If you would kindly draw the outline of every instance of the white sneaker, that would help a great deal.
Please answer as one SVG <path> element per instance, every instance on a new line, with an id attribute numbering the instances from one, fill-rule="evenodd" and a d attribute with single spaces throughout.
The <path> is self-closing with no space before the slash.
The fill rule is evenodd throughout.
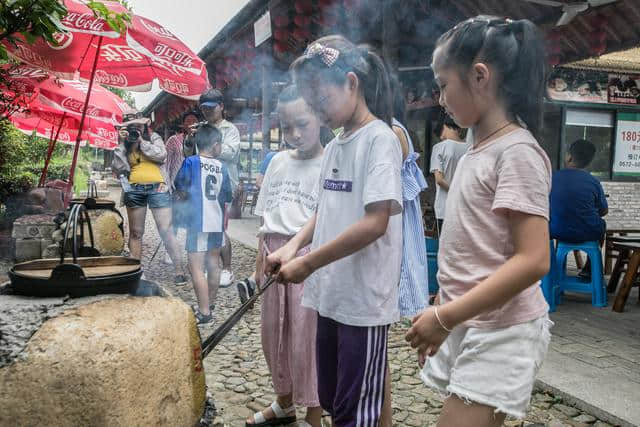
<path id="1" fill-rule="evenodd" d="M 220 287 L 223 288 L 230 287 L 233 282 L 234 278 L 234 274 L 230 271 L 225 269 L 221 271 L 220 280 Z"/>

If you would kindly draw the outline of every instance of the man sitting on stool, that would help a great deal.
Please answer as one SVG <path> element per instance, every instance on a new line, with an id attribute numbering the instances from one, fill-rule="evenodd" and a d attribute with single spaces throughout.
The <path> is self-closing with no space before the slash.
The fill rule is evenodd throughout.
<path id="1" fill-rule="evenodd" d="M 565 168 L 553 173 L 550 200 L 550 238 L 572 243 L 580 243 L 588 241 L 599 241 L 602 246 L 605 238 L 606 224 L 602 217 L 608 213 L 608 207 L 602 184 L 585 169 L 595 157 L 596 147 L 590 142 L 580 138 L 571 144 L 565 159 Z M 590 259 L 579 274 L 586 279 L 590 279 Z"/>

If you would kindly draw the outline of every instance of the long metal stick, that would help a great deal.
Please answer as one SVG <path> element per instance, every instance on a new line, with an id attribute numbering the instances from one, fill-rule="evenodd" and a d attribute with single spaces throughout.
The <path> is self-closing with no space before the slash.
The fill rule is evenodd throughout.
<path id="1" fill-rule="evenodd" d="M 226 335 L 241 318 L 253 305 L 260 295 L 264 293 L 267 288 L 273 284 L 276 280 L 277 274 L 272 274 L 255 294 L 243 304 L 202 343 L 202 358 L 206 357 L 213 349 Z"/>

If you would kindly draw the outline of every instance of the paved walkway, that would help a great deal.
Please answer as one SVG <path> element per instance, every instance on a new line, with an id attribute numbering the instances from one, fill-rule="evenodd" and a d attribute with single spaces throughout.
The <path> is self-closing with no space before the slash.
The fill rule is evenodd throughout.
<path id="1" fill-rule="evenodd" d="M 609 307 L 603 308 L 591 307 L 590 296 L 574 294 L 565 295 L 565 302 L 550 316 L 555 323 L 551 345 L 547 358 L 539 374 L 539 380 L 556 393 L 563 396 L 576 405 L 603 419 L 620 424 L 640 425 L 640 327 L 640 305 L 638 305 L 638 292 L 636 287 L 631 294 L 626 304 L 624 313 L 616 313 L 611 310 L 613 295 L 609 295 Z"/>
<path id="2" fill-rule="evenodd" d="M 566 401 L 612 424 L 640 425 L 640 364 L 640 331 L 637 327 L 640 321 L 640 306 L 636 304 L 638 291 L 634 291 L 629 299 L 626 312 L 622 314 L 612 312 L 610 308 L 604 309 L 592 307 L 589 298 L 579 295 L 567 295 L 565 301 L 551 317 L 555 323 L 550 351 L 539 375 L 539 389 L 552 391 L 556 399 L 560 396 Z M 247 217 L 240 220 L 230 220 L 229 233 L 230 237 L 250 247 L 257 248 L 256 234 L 259 227 L 258 217 Z M 398 324 L 392 346 L 399 346 L 390 351 L 405 360 L 414 356 L 405 349 L 401 339 L 401 328 Z M 415 375 L 415 367 L 410 366 L 399 369 L 405 373 L 397 378 L 406 378 L 416 388 L 422 387 L 415 376 L 406 376 L 410 371 Z M 395 420 L 400 421 L 397 412 L 407 401 L 402 395 L 399 400 L 394 396 Z M 403 391 L 406 386 L 402 383 L 397 386 Z"/>

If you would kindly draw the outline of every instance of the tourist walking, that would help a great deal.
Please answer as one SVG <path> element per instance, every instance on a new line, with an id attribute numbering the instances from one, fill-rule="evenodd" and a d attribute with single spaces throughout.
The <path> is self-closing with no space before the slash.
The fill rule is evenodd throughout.
<path id="1" fill-rule="evenodd" d="M 436 186 L 436 194 L 434 204 L 434 210 L 437 222 L 437 232 L 439 237 L 446 214 L 446 205 L 447 195 L 459 161 L 469 148 L 470 144 L 465 141 L 465 131 L 457 125 L 453 119 L 445 113 L 442 119 L 436 127 L 435 132 L 442 141 L 433 146 L 432 151 L 430 165 L 430 172 L 434 175 Z"/>
<path id="2" fill-rule="evenodd" d="M 208 323 L 213 321 L 213 312 L 220 280 L 220 250 L 224 244 L 224 207 L 231 199 L 231 184 L 226 167 L 217 158 L 221 150 L 222 133 L 215 127 L 207 124 L 199 127 L 193 138 L 199 153 L 185 159 L 175 181 L 176 191 L 180 193 L 188 205 L 186 250 L 188 254 L 189 267 L 198 303 L 196 314 L 198 323 Z M 204 274 L 205 268 L 207 272 L 206 279 Z"/>
<path id="3" fill-rule="evenodd" d="M 426 384 L 447 396 L 438 423 L 443 426 L 501 426 L 507 414 L 519 419 L 525 416 L 537 372 L 544 360 L 550 339 L 548 309 L 538 282 L 549 271 L 549 193 L 551 181 L 551 163 L 536 139 L 540 132 L 545 86 L 545 57 L 543 40 L 532 21 L 479 16 L 458 24 L 438 39 L 432 62 L 435 79 L 440 88 L 440 103 L 459 126 L 473 129 L 473 144 L 459 163 L 447 197 L 446 218 L 440 239 L 438 261 L 439 303 L 415 317 L 406 338 L 417 351 L 423 367 L 422 377 Z"/>

